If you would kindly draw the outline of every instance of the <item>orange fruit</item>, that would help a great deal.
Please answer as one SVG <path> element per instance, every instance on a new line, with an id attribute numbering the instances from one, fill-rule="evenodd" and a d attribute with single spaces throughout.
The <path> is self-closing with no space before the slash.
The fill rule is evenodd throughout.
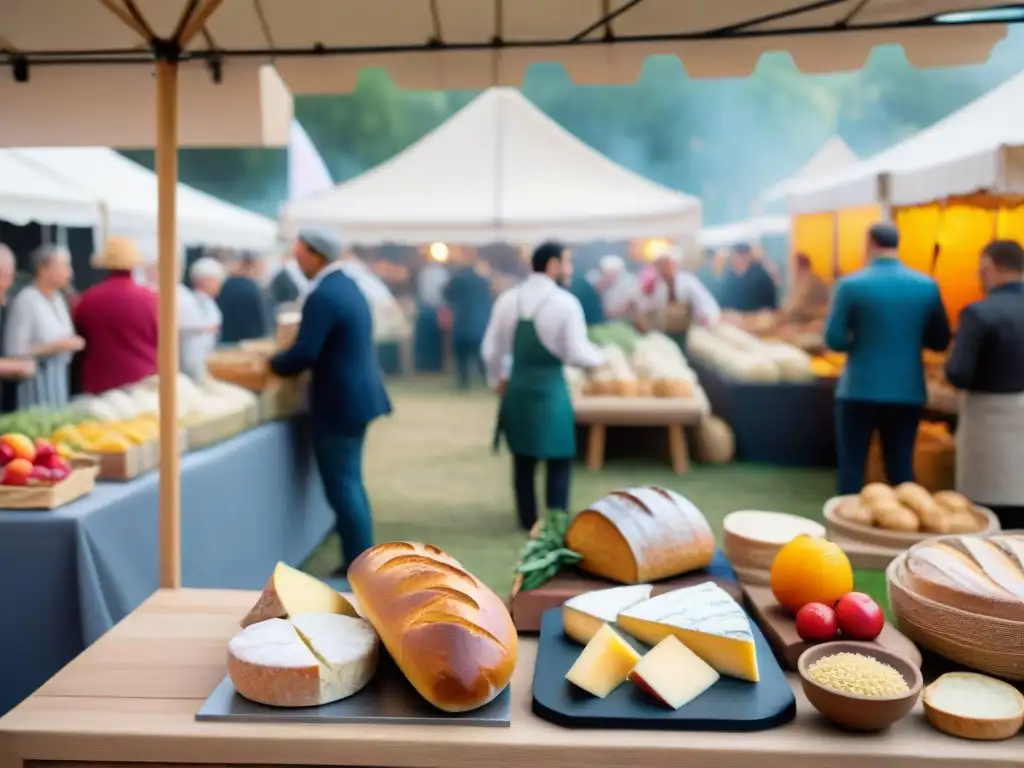
<path id="1" fill-rule="evenodd" d="M 804 534 L 795 538 L 780 549 L 773 563 L 770 573 L 770 585 L 775 598 L 783 608 L 794 614 L 806 604 L 816 602 L 831 606 L 840 598 L 853 590 L 853 571 L 847 556 L 839 546 L 831 542 Z"/>

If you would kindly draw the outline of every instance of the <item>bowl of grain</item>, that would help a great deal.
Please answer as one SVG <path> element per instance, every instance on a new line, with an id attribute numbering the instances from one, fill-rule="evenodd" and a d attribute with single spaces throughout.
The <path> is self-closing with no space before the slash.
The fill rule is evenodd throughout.
<path id="1" fill-rule="evenodd" d="M 878 731 L 886 729 L 904 717 L 912 710 L 920 695 L 923 682 L 920 670 L 908 659 L 871 643 L 836 641 L 813 646 L 801 654 L 797 664 L 804 693 L 811 705 L 822 715 L 841 727 L 859 731 Z"/>

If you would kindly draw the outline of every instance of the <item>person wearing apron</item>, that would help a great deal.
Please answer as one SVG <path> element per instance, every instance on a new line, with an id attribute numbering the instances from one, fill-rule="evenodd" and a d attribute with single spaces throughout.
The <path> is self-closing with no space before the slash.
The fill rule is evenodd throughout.
<path id="1" fill-rule="evenodd" d="M 494 437 L 495 450 L 503 437 L 513 457 L 513 475 L 516 509 L 521 526 L 528 531 L 538 519 L 534 482 L 537 463 L 546 462 L 546 508 L 568 510 L 572 460 L 576 454 L 574 410 L 562 368 L 567 365 L 590 369 L 604 362 L 604 353 L 589 341 L 582 306 L 577 298 L 559 286 L 571 279 L 571 255 L 558 243 L 546 243 L 537 248 L 532 257 L 533 273 L 518 287 L 503 294 L 497 299 L 481 348 L 490 381 L 501 397 Z"/>
<path id="2" fill-rule="evenodd" d="M 956 338 L 946 364 L 946 374 L 948 382 L 962 391 L 957 432 L 956 489 L 973 501 L 995 511 L 1004 529 L 1024 529 L 1024 412 L 1024 366 L 1021 362 L 1024 346 L 1024 252 L 1016 241 L 994 241 L 984 250 L 979 263 L 980 278 L 987 295 L 985 299 L 965 307 L 960 313 Z"/>
<path id="3" fill-rule="evenodd" d="M 668 336 L 685 352 L 686 339 L 689 328 L 694 320 L 703 325 L 713 326 L 719 321 L 721 313 L 718 303 L 705 285 L 693 274 L 681 269 L 682 255 L 678 249 L 666 248 L 657 255 L 654 264 L 656 277 L 645 286 L 645 300 L 636 324 L 643 330 L 657 330 Z"/>

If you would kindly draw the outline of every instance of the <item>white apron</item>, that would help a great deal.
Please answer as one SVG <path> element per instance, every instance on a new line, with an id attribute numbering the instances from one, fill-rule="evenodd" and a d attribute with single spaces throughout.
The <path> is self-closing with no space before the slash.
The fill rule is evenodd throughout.
<path id="1" fill-rule="evenodd" d="M 1009 394 L 963 393 L 961 396 L 957 431 L 956 490 L 978 503 L 1000 506 L 1024 506 L 1024 393 Z"/>

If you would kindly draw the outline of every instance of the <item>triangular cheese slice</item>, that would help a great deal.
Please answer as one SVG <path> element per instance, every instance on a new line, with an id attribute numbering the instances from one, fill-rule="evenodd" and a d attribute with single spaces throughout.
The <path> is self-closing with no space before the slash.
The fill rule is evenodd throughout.
<path id="1" fill-rule="evenodd" d="M 586 645 L 604 624 L 614 624 L 620 613 L 650 598 L 653 587 L 646 584 L 615 587 L 583 593 L 572 598 L 563 604 L 562 610 L 564 629 L 567 636 L 581 644 Z"/>
<path id="2" fill-rule="evenodd" d="M 712 581 L 666 593 L 636 605 L 620 614 L 616 622 L 625 632 L 648 645 L 655 646 L 668 636 L 674 636 L 719 673 L 754 682 L 759 680 L 756 651 L 749 619 L 744 611 L 733 598 Z"/>
<path id="3" fill-rule="evenodd" d="M 602 699 L 606 697 L 628 678 L 629 674 L 641 657 L 633 647 L 605 623 L 586 646 L 564 678 L 569 682 L 592 695 Z"/>

